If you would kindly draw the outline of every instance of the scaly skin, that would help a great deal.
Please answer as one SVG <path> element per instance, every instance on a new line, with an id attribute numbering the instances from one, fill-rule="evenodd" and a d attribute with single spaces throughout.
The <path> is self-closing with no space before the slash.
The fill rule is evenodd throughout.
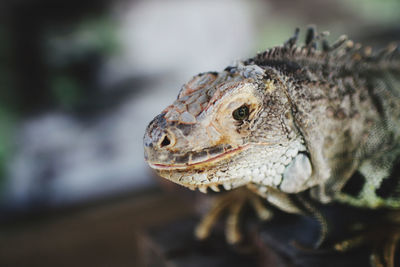
<path id="1" fill-rule="evenodd" d="M 304 46 L 296 46 L 298 31 L 283 46 L 275 47 L 217 73 L 211 72 L 199 74 L 183 86 L 175 102 L 164 110 L 149 124 L 144 137 L 145 159 L 161 176 L 181 185 L 204 192 L 209 188 L 218 191 L 220 184 L 227 190 L 243 186 L 249 187 L 274 205 L 287 212 L 300 213 L 300 209 L 290 200 L 291 196 L 307 190 L 314 199 L 322 203 L 338 201 L 354 206 L 370 208 L 387 207 L 400 208 L 400 196 L 395 192 L 400 176 L 395 167 L 400 164 L 400 58 L 398 48 L 392 45 L 378 53 L 372 53 L 369 47 L 363 48 L 342 37 L 330 47 L 324 39 L 324 34 L 316 36 L 314 28 L 309 28 Z M 352 179 L 360 185 L 350 193 L 347 187 L 353 184 Z M 316 49 L 317 40 L 322 42 L 322 50 Z M 386 180 L 395 186 L 387 186 Z"/>

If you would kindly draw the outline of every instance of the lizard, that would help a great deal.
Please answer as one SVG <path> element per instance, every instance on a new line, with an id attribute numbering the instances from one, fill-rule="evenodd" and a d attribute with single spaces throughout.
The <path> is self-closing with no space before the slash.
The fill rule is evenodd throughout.
<path id="1" fill-rule="evenodd" d="M 327 32 L 317 33 L 314 26 L 307 28 L 304 44 L 298 45 L 299 28 L 283 45 L 270 48 L 249 59 L 238 61 L 219 72 L 200 73 L 183 85 L 176 100 L 150 122 L 144 134 L 144 148 L 145 160 L 161 176 L 183 186 L 206 193 L 208 188 L 219 193 L 221 185 L 227 191 L 239 188 L 247 188 L 277 208 L 288 213 L 302 214 L 304 210 L 291 197 L 305 193 L 322 205 L 337 202 L 355 207 L 371 209 L 387 208 L 396 210 L 400 208 L 400 173 L 396 168 L 400 163 L 400 55 L 398 46 L 392 43 L 380 51 L 354 43 L 344 35 L 331 44 L 326 40 Z M 198 237 L 204 238 L 223 208 L 232 205 L 230 221 L 227 225 L 233 243 L 240 239 L 236 232 L 238 214 L 243 203 L 236 194 L 235 198 L 226 197 L 206 215 L 196 231 Z M 259 200 L 249 197 L 259 217 L 266 219 L 271 217 L 269 211 L 263 207 Z M 312 207 L 308 205 L 308 209 L 319 215 Z M 381 263 L 375 259 L 375 266 Z"/>

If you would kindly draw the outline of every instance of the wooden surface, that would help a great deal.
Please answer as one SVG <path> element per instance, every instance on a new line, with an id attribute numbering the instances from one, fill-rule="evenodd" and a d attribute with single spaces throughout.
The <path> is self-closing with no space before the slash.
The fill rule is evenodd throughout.
<path id="1" fill-rule="evenodd" d="M 134 195 L 115 200 L 106 201 L 86 207 L 53 212 L 51 214 L 45 213 L 32 219 L 30 215 L 22 219 L 15 219 L 10 222 L 0 224 L 0 266 L 107 266 L 141 266 L 137 250 L 137 233 L 143 228 L 163 224 L 181 217 L 187 216 L 193 213 L 188 201 L 184 201 L 175 194 L 161 192 L 156 190 L 139 195 Z"/>

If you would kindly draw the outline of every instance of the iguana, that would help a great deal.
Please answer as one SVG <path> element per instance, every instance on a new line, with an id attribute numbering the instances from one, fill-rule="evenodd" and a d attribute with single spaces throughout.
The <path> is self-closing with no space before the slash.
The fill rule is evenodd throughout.
<path id="1" fill-rule="evenodd" d="M 198 74 L 182 87 L 176 100 L 151 121 L 144 135 L 145 160 L 161 176 L 181 185 L 204 192 L 209 188 L 218 192 L 220 184 L 227 190 L 243 187 L 249 188 L 278 208 L 289 213 L 302 213 L 302 209 L 290 197 L 305 192 L 321 204 L 339 202 L 362 208 L 400 208 L 400 172 L 395 167 L 400 165 L 400 55 L 398 47 L 393 44 L 378 52 L 354 43 L 343 36 L 331 45 L 326 40 L 327 33 L 317 34 L 314 27 L 309 27 L 306 33 L 304 45 L 297 45 L 299 30 L 284 44 L 267 50 L 249 59 L 238 62 L 220 72 L 209 72 Z M 205 237 L 221 209 L 217 207 L 205 219 L 197 230 L 198 236 Z M 265 218 L 271 216 L 257 200 L 251 200 L 258 214 Z M 237 217 L 242 201 L 234 202 L 233 219 Z M 235 242 L 238 237 L 232 229 L 230 241 Z M 219 203 L 226 208 L 231 200 L 226 199 Z"/>

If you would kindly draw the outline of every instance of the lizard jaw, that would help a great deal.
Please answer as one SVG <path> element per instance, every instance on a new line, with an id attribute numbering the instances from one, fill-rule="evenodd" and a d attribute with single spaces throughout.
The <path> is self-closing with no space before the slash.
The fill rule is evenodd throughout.
<path id="1" fill-rule="evenodd" d="M 194 168 L 198 169 L 203 168 L 214 165 L 215 163 L 233 156 L 241 152 L 249 147 L 249 145 L 245 145 L 229 150 L 228 150 L 223 153 L 216 155 L 204 160 L 196 162 L 191 162 L 180 164 L 168 164 L 156 163 L 148 162 L 149 166 L 153 169 L 160 171 L 162 170 L 165 171 L 170 170 L 168 171 L 175 170 L 185 170 L 190 168 Z"/>
<path id="2" fill-rule="evenodd" d="M 249 148 L 251 144 L 247 144 L 233 149 L 228 150 L 223 153 L 218 154 L 201 161 L 189 163 L 181 164 L 163 164 L 147 162 L 152 168 L 161 176 L 171 181 L 180 185 L 188 188 L 192 190 L 198 190 L 203 193 L 207 193 L 207 189 L 209 188 L 216 192 L 220 191 L 220 185 L 227 191 L 237 187 L 241 186 L 242 184 L 240 183 L 241 179 L 230 179 L 216 180 L 204 178 L 196 181 L 195 175 L 202 172 L 208 168 L 212 168 L 218 164 L 218 162 L 231 158 Z M 193 172 L 191 183 L 184 179 L 179 174 L 188 170 L 194 171 Z M 246 183 L 246 181 L 243 181 L 243 185 Z"/>

